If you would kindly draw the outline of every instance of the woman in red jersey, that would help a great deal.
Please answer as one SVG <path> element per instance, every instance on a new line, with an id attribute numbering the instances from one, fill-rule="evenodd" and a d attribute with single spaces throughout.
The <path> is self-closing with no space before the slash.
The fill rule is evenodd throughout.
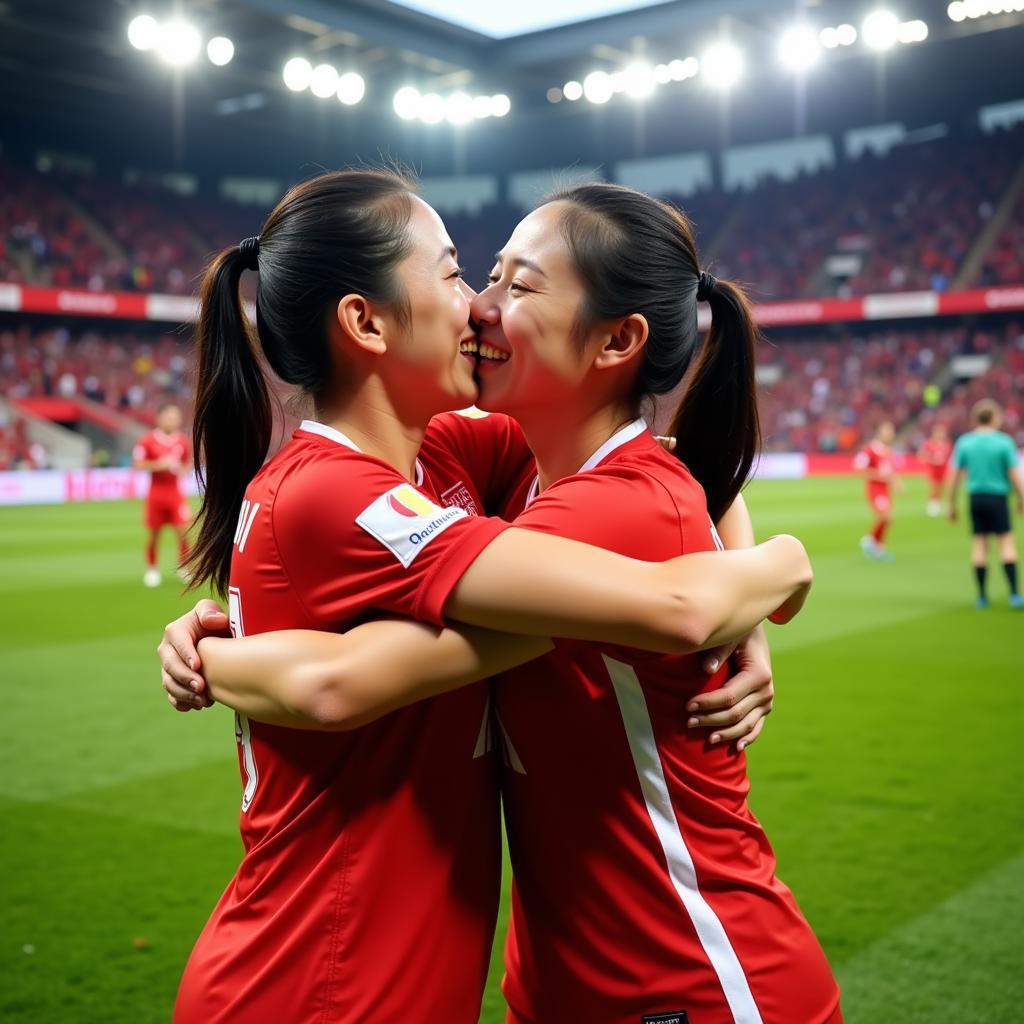
<path id="1" fill-rule="evenodd" d="M 393 173 L 365 171 L 323 175 L 291 190 L 267 219 L 261 235 L 222 252 L 205 275 L 199 326 L 195 442 L 207 480 L 193 560 L 194 579 L 227 593 L 235 636 L 292 628 L 344 630 L 371 616 L 396 614 L 440 627 L 444 616 L 470 624 L 459 640 L 485 676 L 548 651 L 547 635 L 611 641 L 642 649 L 682 652 L 742 635 L 775 607 L 785 619 L 799 607 L 810 581 L 806 555 L 792 538 L 779 538 L 757 549 L 647 563 L 473 514 L 494 498 L 466 477 L 454 453 L 424 441 L 432 416 L 475 399 L 472 361 L 460 353 L 470 309 L 452 244 L 439 217 Z M 179 989 L 174 1018 L 179 1022 L 476 1021 L 496 909 L 499 857 L 495 778 L 487 753 L 487 690 L 469 686 L 407 707 L 341 737 L 279 728 L 236 716 L 236 734 L 244 786 L 242 804 L 243 861 L 195 945 Z M 273 419 L 258 350 L 277 376 L 311 396 L 315 414 L 265 466 Z M 258 270 L 256 336 L 243 317 L 237 285 L 244 269 Z M 524 635 L 499 637 L 485 630 L 496 627 Z"/>
<path id="2" fill-rule="evenodd" d="M 512 1022 L 588 1019 L 608 1024 L 644 1019 L 822 1024 L 840 1020 L 837 988 L 814 935 L 775 872 L 772 850 L 746 803 L 747 779 L 742 757 L 704 744 L 679 720 L 679 691 L 696 694 L 710 686 L 693 657 L 648 656 L 611 642 L 563 643 L 524 670 L 507 672 L 498 683 L 496 731 L 504 748 L 504 793 L 516 883 L 505 985 Z M 538 458 L 507 489 L 504 513 L 522 527 L 580 539 L 652 561 L 718 545 L 710 517 L 730 505 L 749 467 L 757 436 L 753 389 L 753 330 L 741 292 L 701 274 L 686 220 L 666 205 L 627 189 L 603 185 L 575 188 L 524 220 L 501 255 L 490 285 L 473 303 L 480 331 L 482 404 L 516 415 Z M 382 653 L 391 623 L 375 623 L 361 663 L 348 638 L 294 635 L 203 648 L 215 691 L 255 712 L 311 724 L 312 696 L 330 694 L 342 724 L 353 724 L 373 706 L 375 687 L 386 693 L 385 710 L 403 692 L 401 660 Z M 685 376 L 687 382 L 672 433 L 693 475 L 655 444 L 636 413 L 644 396 L 672 391 Z M 712 305 L 712 332 L 703 347 L 697 347 L 697 292 Z M 430 677 L 425 667 L 405 663 L 405 680 Z M 479 667 L 465 658 L 458 669 L 469 679 Z M 474 424 L 460 424 L 465 452 Z"/>

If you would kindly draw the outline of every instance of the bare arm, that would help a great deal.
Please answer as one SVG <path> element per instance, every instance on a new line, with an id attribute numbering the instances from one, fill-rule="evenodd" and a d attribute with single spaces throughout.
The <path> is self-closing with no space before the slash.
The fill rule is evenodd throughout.
<path id="1" fill-rule="evenodd" d="M 471 564 L 445 604 L 445 616 L 469 624 L 527 635 L 555 636 L 617 644 L 666 653 L 689 653 L 743 637 L 767 616 L 785 623 L 800 610 L 813 578 L 806 552 L 798 540 L 784 534 L 747 550 L 693 553 L 662 563 L 641 562 L 583 544 L 529 530 L 512 528 L 499 535 Z"/>
<path id="2" fill-rule="evenodd" d="M 949 479 L 950 483 L 949 488 L 949 517 L 952 521 L 956 521 L 958 512 L 957 505 L 959 489 L 966 474 L 965 469 L 958 469 L 950 475 Z"/>
<path id="3" fill-rule="evenodd" d="M 442 630 L 409 620 L 382 620 L 365 623 L 344 634 L 299 630 L 276 631 L 238 639 L 205 638 L 198 647 L 210 696 L 257 721 L 294 728 L 337 731 L 359 727 L 400 707 L 449 691 L 537 658 L 552 649 L 551 640 L 535 637 L 518 637 L 470 627 Z"/>
<path id="4" fill-rule="evenodd" d="M 1008 471 L 1008 477 L 1016 492 L 1018 513 L 1024 515 L 1024 480 L 1022 480 L 1022 475 L 1018 467 L 1011 467 Z"/>

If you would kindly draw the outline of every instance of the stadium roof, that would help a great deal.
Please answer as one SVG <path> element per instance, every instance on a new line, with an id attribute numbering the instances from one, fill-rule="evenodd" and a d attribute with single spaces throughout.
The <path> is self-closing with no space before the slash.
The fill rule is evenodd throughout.
<path id="1" fill-rule="evenodd" d="M 519 0 L 514 4 L 482 4 L 476 0 L 391 0 L 399 5 L 430 15 L 442 21 L 497 39 L 545 30 L 656 5 L 664 0 L 559 0 L 555 5 L 549 0 Z"/>
<path id="2" fill-rule="evenodd" d="M 201 173 L 288 174 L 312 162 L 332 166 L 389 152 L 432 174 L 583 164 L 781 138 L 803 132 L 838 134 L 848 127 L 895 119 L 917 128 L 942 120 L 963 125 L 982 104 L 1020 98 L 1019 54 L 1024 53 L 1024 13 L 952 23 L 942 2 L 899 0 L 900 17 L 928 19 L 928 41 L 879 57 L 856 47 L 833 51 L 804 86 L 779 71 L 774 53 L 779 34 L 793 20 L 793 0 L 678 0 L 656 4 L 609 0 L 615 10 L 592 3 L 506 4 L 516 15 L 535 5 L 573 21 L 518 35 L 516 25 L 495 22 L 497 5 L 436 0 L 190 0 L 119 0 L 113 3 L 72 3 L 65 0 L 0 0 L 0 146 L 31 157 L 40 147 L 95 153 L 112 166 L 175 167 Z M 698 81 L 677 83 L 640 102 L 621 96 L 606 104 L 551 102 L 547 93 L 594 70 L 619 70 L 631 61 L 665 62 L 695 54 L 724 34 L 748 53 L 749 75 L 730 95 L 716 95 Z M 226 67 L 214 67 L 204 57 L 183 70 L 166 67 L 150 52 L 133 50 L 125 32 L 131 17 L 144 12 L 165 19 L 177 5 L 207 38 L 221 33 L 235 41 L 235 57 Z M 427 92 L 503 93 L 511 97 L 511 116 L 460 126 L 401 122 L 391 105 L 395 91 L 406 84 Z M 284 61 L 296 56 L 356 71 L 366 80 L 366 97 L 354 107 L 288 91 L 281 80 Z M 818 25 L 861 20 L 868 6 L 861 0 L 810 0 L 804 15 Z M 465 27 L 466 11 L 485 12 L 492 35 Z"/>

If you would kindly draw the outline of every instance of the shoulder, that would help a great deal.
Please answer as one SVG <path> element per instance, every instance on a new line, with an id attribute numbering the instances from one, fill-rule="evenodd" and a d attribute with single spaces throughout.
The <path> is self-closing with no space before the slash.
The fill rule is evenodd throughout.
<path id="1" fill-rule="evenodd" d="M 473 407 L 463 410 L 442 413 L 431 418 L 424 441 L 458 446 L 467 443 L 477 445 L 488 442 L 499 443 L 523 437 L 522 430 L 517 421 L 504 414 L 491 413 Z"/>
<path id="2" fill-rule="evenodd" d="M 358 529 L 356 518 L 379 497 L 407 482 L 399 472 L 376 459 L 344 448 L 311 446 L 288 452 L 277 465 L 270 463 L 262 475 L 274 490 L 273 515 L 276 527 L 313 541 L 326 535 L 337 537 Z"/>

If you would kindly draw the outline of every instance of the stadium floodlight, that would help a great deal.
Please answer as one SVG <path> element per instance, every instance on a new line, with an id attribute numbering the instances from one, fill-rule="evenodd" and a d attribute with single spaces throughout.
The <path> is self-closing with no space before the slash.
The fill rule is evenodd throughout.
<path id="1" fill-rule="evenodd" d="M 879 9 L 868 14 L 862 23 L 861 36 L 868 47 L 879 52 L 885 51 L 893 47 L 898 41 L 900 20 L 891 10 Z"/>
<path id="2" fill-rule="evenodd" d="M 561 102 L 563 97 L 562 90 L 557 87 L 550 87 L 546 93 L 546 97 L 549 103 L 554 104 Z"/>
<path id="3" fill-rule="evenodd" d="M 672 81 L 672 74 L 667 64 L 657 64 L 654 69 L 654 75 L 656 82 L 660 85 L 665 85 Z"/>
<path id="4" fill-rule="evenodd" d="M 949 18 L 955 22 L 961 22 L 965 20 L 967 16 L 966 11 L 966 7 L 963 0 L 954 0 L 947 6 L 947 13 Z"/>
<path id="5" fill-rule="evenodd" d="M 626 79 L 625 73 L 621 70 L 610 72 L 609 78 L 613 94 L 621 93 L 625 91 Z"/>
<path id="6" fill-rule="evenodd" d="M 234 44 L 228 37 L 218 36 L 213 38 L 208 42 L 206 50 L 208 58 L 215 66 L 225 66 L 233 59 L 234 53 Z"/>
<path id="7" fill-rule="evenodd" d="M 331 65 L 325 63 L 314 67 L 310 81 L 310 90 L 315 96 L 325 99 L 335 95 L 337 89 L 339 76 L 337 70 Z"/>
<path id="8" fill-rule="evenodd" d="M 657 86 L 654 69 L 647 63 L 638 61 L 630 64 L 622 71 L 624 92 L 634 99 L 642 99 L 651 95 Z"/>
<path id="9" fill-rule="evenodd" d="M 492 116 L 492 98 L 487 95 L 476 95 L 472 101 L 472 110 L 474 119 L 485 119 Z"/>
<path id="10" fill-rule="evenodd" d="M 584 94 L 588 101 L 597 104 L 604 104 L 610 100 L 614 91 L 611 75 L 603 71 L 596 71 L 587 75 L 583 82 L 583 88 Z"/>
<path id="11" fill-rule="evenodd" d="M 511 111 L 511 102 L 509 97 L 504 94 L 496 94 L 490 97 L 490 107 L 492 116 L 500 118 L 505 116 Z"/>
<path id="12" fill-rule="evenodd" d="M 743 57 L 739 50 L 732 44 L 726 41 L 721 41 L 708 48 L 701 61 L 702 74 L 710 87 L 722 90 L 730 89 L 741 77 L 743 72 Z"/>
<path id="13" fill-rule="evenodd" d="M 679 82 L 695 76 L 699 70 L 699 63 L 696 58 L 691 56 L 685 59 L 676 59 L 671 61 L 668 66 L 671 80 Z"/>
<path id="14" fill-rule="evenodd" d="M 576 101 L 583 97 L 584 92 L 583 85 L 579 82 L 575 80 L 569 80 L 563 87 L 563 94 L 565 99 L 569 101 Z"/>
<path id="15" fill-rule="evenodd" d="M 310 87 L 313 69 L 309 61 L 301 57 L 291 58 L 283 67 L 283 80 L 288 89 L 295 92 L 300 92 Z"/>
<path id="16" fill-rule="evenodd" d="M 160 25 L 154 18 L 148 15 L 140 15 L 132 20 L 129 24 L 127 32 L 130 44 L 135 48 L 142 51 L 151 50 L 156 46 L 160 32 Z"/>
<path id="17" fill-rule="evenodd" d="M 781 63 L 790 70 L 799 73 L 807 72 L 820 60 L 821 48 L 818 37 L 812 29 L 805 25 L 799 25 L 789 29 L 780 37 L 778 53 Z"/>
<path id="18" fill-rule="evenodd" d="M 858 35 L 856 28 L 851 24 L 845 23 L 836 27 L 836 38 L 840 46 L 849 46 L 856 42 Z"/>
<path id="19" fill-rule="evenodd" d="M 984 0 L 965 0 L 964 5 L 965 14 L 969 18 L 978 18 L 988 13 L 988 7 Z"/>
<path id="20" fill-rule="evenodd" d="M 923 20 L 913 20 L 900 24 L 898 31 L 898 39 L 901 44 L 911 44 L 924 41 L 928 35 L 928 26 Z"/>
<path id="21" fill-rule="evenodd" d="M 363 99 L 366 89 L 365 81 L 362 76 L 355 72 L 347 72 L 339 77 L 336 90 L 336 94 L 340 102 L 346 105 L 356 105 Z"/>
<path id="22" fill-rule="evenodd" d="M 419 117 L 426 124 L 438 124 L 445 116 L 445 101 L 438 93 L 430 93 L 421 97 L 419 109 Z"/>
<path id="23" fill-rule="evenodd" d="M 473 109 L 471 97 L 464 92 L 458 91 L 449 95 L 445 101 L 445 118 L 451 125 L 465 125 L 473 119 Z"/>
<path id="24" fill-rule="evenodd" d="M 422 97 L 418 89 L 413 86 L 404 86 L 397 91 L 393 98 L 393 107 L 397 115 L 404 120 L 413 120 L 419 116 Z"/>
<path id="25" fill-rule="evenodd" d="M 173 21 L 162 25 L 156 45 L 157 54 L 167 63 L 179 67 L 189 64 L 197 58 L 202 47 L 202 40 L 196 28 L 186 22 L 180 21 Z"/>

